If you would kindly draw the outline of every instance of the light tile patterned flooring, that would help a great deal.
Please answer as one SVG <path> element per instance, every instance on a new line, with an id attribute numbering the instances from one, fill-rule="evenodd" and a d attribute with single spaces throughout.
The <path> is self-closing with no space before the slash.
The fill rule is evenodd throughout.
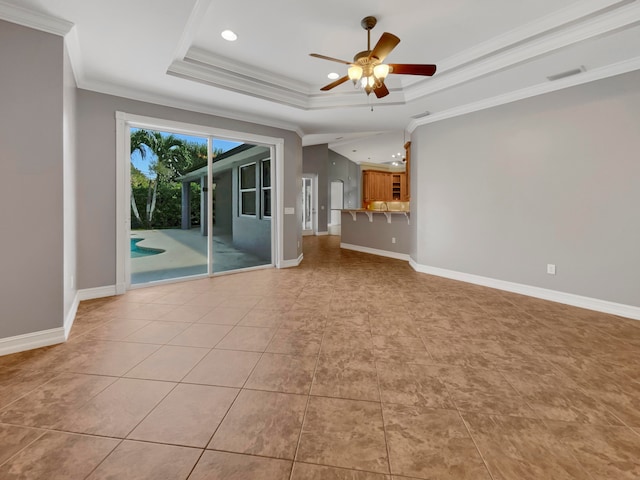
<path id="1" fill-rule="evenodd" d="M 408 480 L 640 479 L 640 322 L 416 273 L 406 263 L 339 249 L 336 237 L 304 238 L 305 260 L 299 269 L 265 270 L 133 291 L 123 296 L 81 303 L 71 339 L 66 344 L 0 358 L 0 479 L 77 479 Z"/>

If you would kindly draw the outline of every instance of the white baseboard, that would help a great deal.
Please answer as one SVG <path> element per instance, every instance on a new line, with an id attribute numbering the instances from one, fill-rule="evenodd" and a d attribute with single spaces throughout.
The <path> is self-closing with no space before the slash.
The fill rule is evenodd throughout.
<path id="1" fill-rule="evenodd" d="M 522 284 L 501 280 L 419 264 L 410 258 L 409 262 L 412 268 L 418 272 L 466 282 L 506 291 L 578 307 L 628 318 L 640 321 L 640 307 L 632 306 L 589 297 Z"/>
<path id="2" fill-rule="evenodd" d="M 76 316 L 78 307 L 80 302 L 79 293 L 80 292 L 76 291 L 73 302 L 69 311 L 68 311 L 64 321 L 64 332 L 65 340 L 68 339 L 70 332 Z"/>
<path id="3" fill-rule="evenodd" d="M 410 257 L 408 254 L 404 254 L 396 252 L 388 251 L 355 245 L 344 243 L 340 243 L 340 247 L 344 249 L 352 250 L 370 254 L 382 256 L 406 261 L 410 261 Z"/>
<path id="4" fill-rule="evenodd" d="M 65 330 L 63 326 L 57 328 L 29 333 L 1 339 L 0 340 L 0 356 L 62 343 L 66 341 Z"/>
<path id="5" fill-rule="evenodd" d="M 324 231 L 320 232 L 320 231 L 315 233 L 316 236 L 324 236 L 329 235 L 329 232 L 328 231 Z"/>
<path id="6" fill-rule="evenodd" d="M 98 287 L 79 290 L 77 294 L 79 301 L 89 300 L 99 298 L 118 295 L 119 293 L 118 288 L 114 285 L 110 285 L 108 286 Z"/>
<path id="7" fill-rule="evenodd" d="M 6 338 L 0 339 L 0 356 L 53 345 L 65 342 L 67 340 L 76 316 L 80 300 L 79 295 L 77 291 L 71 306 L 65 317 L 63 327 L 24 334 Z"/>
<path id="8" fill-rule="evenodd" d="M 290 260 L 285 260 L 281 261 L 279 266 L 277 267 L 280 268 L 290 268 L 299 266 L 303 259 L 303 254 L 299 254 L 301 255 L 296 259 Z"/>

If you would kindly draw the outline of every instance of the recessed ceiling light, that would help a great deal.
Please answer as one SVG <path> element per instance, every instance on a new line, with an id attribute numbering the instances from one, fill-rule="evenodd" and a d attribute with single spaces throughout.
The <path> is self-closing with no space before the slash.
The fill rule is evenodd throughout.
<path id="1" fill-rule="evenodd" d="M 394 154 L 392 154 L 392 158 L 395 158 L 397 156 Z"/>
<path id="2" fill-rule="evenodd" d="M 236 41 L 238 37 L 237 34 L 230 30 L 226 30 L 221 33 L 222 38 L 226 40 L 231 42 Z"/>
<path id="3" fill-rule="evenodd" d="M 333 80 L 339 78 L 339 74 L 334 72 L 328 74 L 328 78 Z"/>

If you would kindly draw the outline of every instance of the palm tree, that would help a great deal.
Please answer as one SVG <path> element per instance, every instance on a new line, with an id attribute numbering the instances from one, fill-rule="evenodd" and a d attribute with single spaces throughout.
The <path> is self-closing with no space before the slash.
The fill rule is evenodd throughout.
<path id="1" fill-rule="evenodd" d="M 194 167 L 201 164 L 206 164 L 207 162 L 208 145 L 204 143 L 189 141 L 191 142 L 186 142 L 185 146 L 188 151 L 192 161 L 192 165 L 189 167 Z M 214 149 L 213 154 L 214 159 L 217 155 L 217 154 L 221 153 L 221 149 Z"/>
<path id="2" fill-rule="evenodd" d="M 145 213 L 145 220 L 148 226 L 151 227 L 156 204 L 158 184 L 163 181 L 170 181 L 181 175 L 183 171 L 192 164 L 192 159 L 184 141 L 172 135 L 164 135 L 158 131 L 138 130 L 131 133 L 131 153 L 138 151 L 143 159 L 147 156 L 147 148 L 156 158 L 150 165 L 150 171 L 155 174 L 155 178 L 149 178 L 148 192 Z M 131 206 L 137 219 L 141 221 L 134 199 Z"/>
<path id="3" fill-rule="evenodd" d="M 137 151 L 142 159 L 145 159 L 147 151 L 144 146 L 144 142 L 146 133 L 144 130 L 134 130 L 130 136 L 130 154 L 133 155 Z M 142 222 L 136 202 L 133 190 L 133 182 L 130 182 L 130 195 L 131 207 L 134 215 L 140 224 Z M 134 174 L 139 172 L 132 163 L 130 166 L 131 170 L 131 178 L 133 179 Z"/>

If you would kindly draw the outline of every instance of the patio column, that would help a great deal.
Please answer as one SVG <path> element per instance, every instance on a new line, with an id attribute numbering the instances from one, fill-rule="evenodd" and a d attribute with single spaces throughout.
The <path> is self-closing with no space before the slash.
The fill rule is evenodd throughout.
<path id="1" fill-rule="evenodd" d="M 181 229 L 187 230 L 191 228 L 191 219 L 190 196 L 191 198 L 190 189 L 190 181 L 182 181 L 181 198 Z"/>
<path id="2" fill-rule="evenodd" d="M 201 192 L 201 201 L 200 210 L 201 214 L 200 218 L 201 232 L 204 237 L 208 235 L 207 225 L 208 227 L 208 202 L 207 181 L 207 177 L 204 175 L 200 177 Z"/>

